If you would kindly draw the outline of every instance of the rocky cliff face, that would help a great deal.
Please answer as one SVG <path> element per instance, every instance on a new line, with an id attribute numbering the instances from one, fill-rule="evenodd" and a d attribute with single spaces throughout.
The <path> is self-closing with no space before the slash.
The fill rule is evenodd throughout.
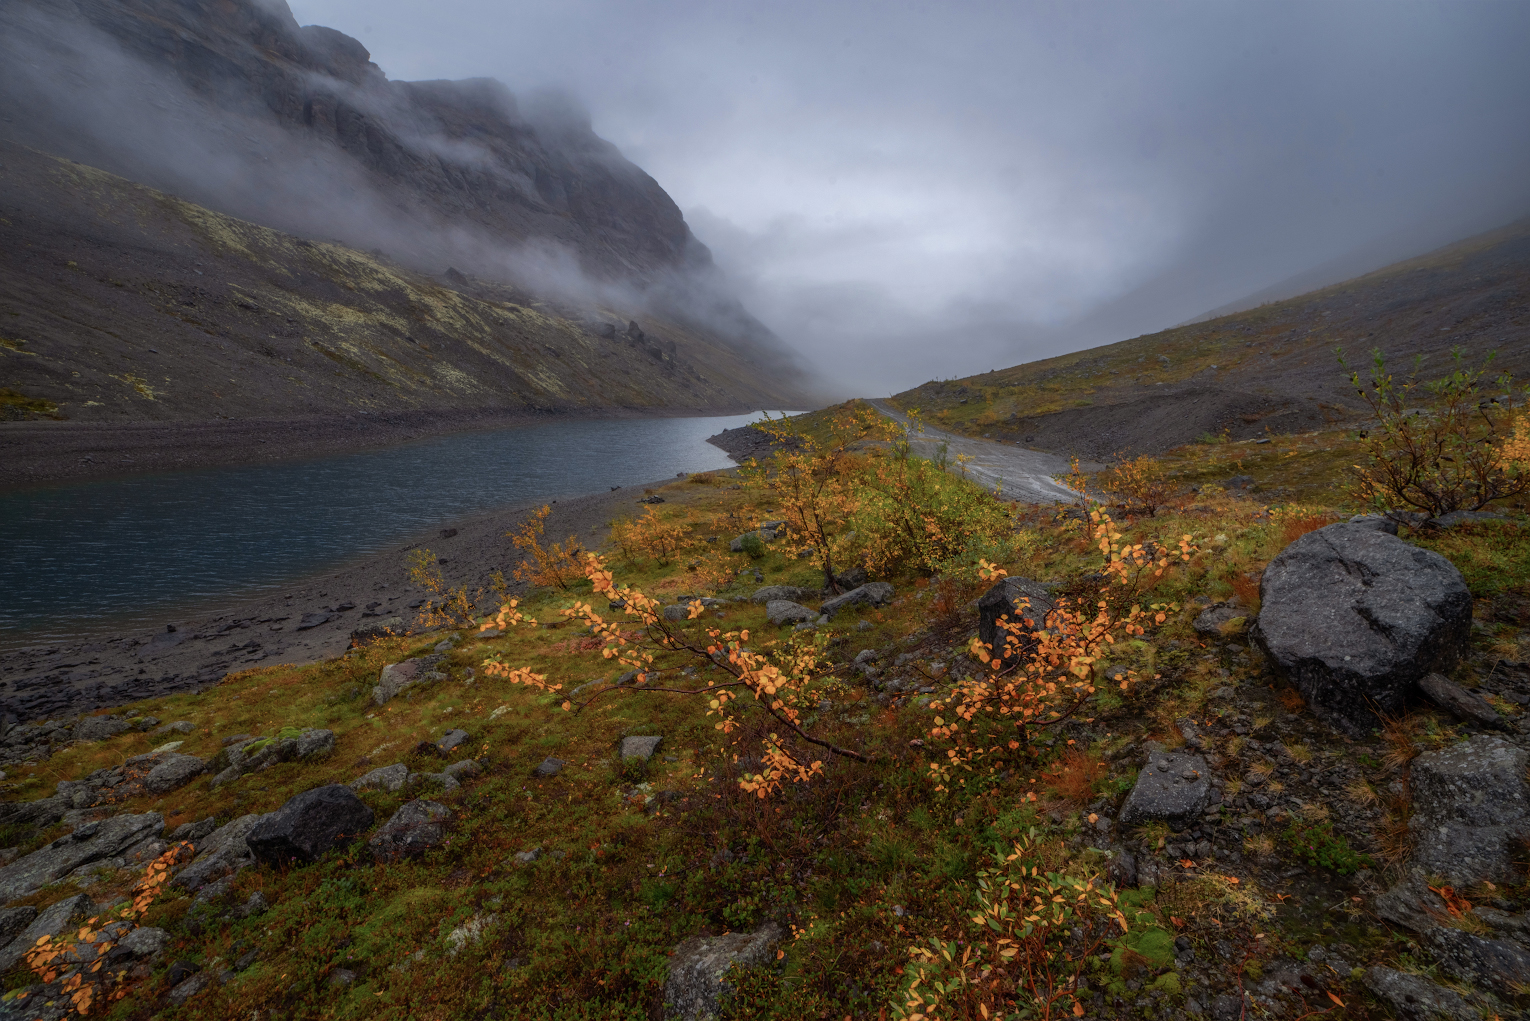
<path id="1" fill-rule="evenodd" d="M 327 27 L 298 25 L 282 0 L 16 0 L 0 9 L 0 87 L 20 116 L 0 125 L 13 140 L 86 162 L 229 213 L 281 228 L 377 248 L 433 271 L 454 263 L 477 271 L 563 257 L 595 279 L 653 282 L 671 273 L 707 266 L 711 256 L 691 235 L 677 206 L 655 181 L 592 131 L 587 115 L 566 97 L 536 96 L 523 103 L 496 80 L 390 82 L 360 42 Z"/>

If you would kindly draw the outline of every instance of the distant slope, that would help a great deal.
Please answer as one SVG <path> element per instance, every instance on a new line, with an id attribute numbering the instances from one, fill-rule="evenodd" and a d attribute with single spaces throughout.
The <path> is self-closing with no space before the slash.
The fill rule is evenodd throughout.
<path id="1" fill-rule="evenodd" d="M 634 310 L 603 306 L 580 311 L 533 300 L 520 291 L 451 273 L 434 279 L 340 244 L 317 243 L 217 213 L 98 170 L 0 142 L 0 417 L 125 423 L 306 417 L 411 411 L 501 413 L 716 410 L 793 406 L 795 383 L 705 329 L 644 313 L 638 331 L 628 332 Z"/>
<path id="2" fill-rule="evenodd" d="M 1415 355 L 1425 356 L 1425 373 L 1446 371 L 1450 349 L 1459 344 L 1474 361 L 1496 349 L 1496 365 L 1523 380 L 1530 376 L 1530 219 L 1519 222 L 1322 290 L 1216 319 L 959 380 L 927 383 L 895 396 L 898 407 L 919 409 L 953 431 L 1009 440 L 1060 453 L 1099 458 L 1122 452 L 1156 452 L 1211 434 L 1245 438 L 1264 432 L 1303 431 L 1356 416 L 1362 409 L 1333 353 L 1341 345 L 1352 368 L 1368 370 L 1372 348 L 1381 348 L 1393 368 L 1406 371 Z"/>

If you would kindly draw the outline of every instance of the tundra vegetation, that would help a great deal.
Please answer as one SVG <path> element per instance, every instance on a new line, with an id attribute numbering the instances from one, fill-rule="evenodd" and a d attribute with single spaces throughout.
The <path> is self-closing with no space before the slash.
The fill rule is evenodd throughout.
<path id="1" fill-rule="evenodd" d="M 1474 731 L 1463 720 L 1423 703 L 1359 740 L 1325 728 L 1247 638 L 1265 565 L 1302 535 L 1376 506 L 1412 503 L 1386 466 L 1403 446 L 1386 428 L 1195 445 L 1070 478 L 1082 493 L 1071 507 L 1014 504 L 925 459 L 869 407 L 854 403 L 766 426 L 783 440 L 771 458 L 654 487 L 598 548 L 546 541 L 536 514 L 511 538 L 525 558 L 514 591 L 448 592 L 420 553 L 415 578 L 429 599 L 408 634 L 384 635 L 326 663 L 249 669 L 207 689 L 109 710 L 189 723 L 176 752 L 227 766 L 227 737 L 273 735 L 272 746 L 322 728 L 335 737 L 328 756 L 281 759 L 215 785 L 204 776 L 163 794 L 132 788 L 109 811 L 163 814 L 166 835 L 184 823 L 273 812 L 298 794 L 402 762 L 411 782 L 356 791 L 379 821 L 420 797 L 449 810 L 442 837 L 420 854 L 389 857 L 347 842 L 311 863 L 244 867 L 211 897 L 168 884 L 192 852 L 170 842 L 156 861 L 62 878 L 11 903 L 44 907 L 83 890 L 102 911 L 84 926 L 50 938 L 5 975 L 7 1010 L 48 995 L 61 1011 L 120 1018 L 662 1018 L 673 953 L 688 938 L 780 929 L 767 961 L 731 972 L 721 1018 L 921 1019 L 1230 1016 L 1250 1005 L 1267 1016 L 1389 1017 L 1362 970 L 1388 967 L 1468 997 L 1482 991 L 1436 966 L 1412 935 L 1376 912 L 1375 895 L 1408 875 L 1410 764 Z M 1518 734 L 1524 710 L 1503 677 L 1529 679 L 1530 544 L 1513 486 L 1482 504 L 1498 515 L 1436 528 L 1403 516 L 1402 537 L 1455 563 L 1475 599 L 1471 646 L 1451 680 L 1482 695 L 1506 733 Z M 6 800 L 32 801 L 161 746 L 167 737 L 134 729 L 7 769 Z M 1122 802 L 1158 754 L 1200 756 L 1222 800 L 1202 816 L 1124 824 Z M 168 945 L 135 972 L 66 967 L 118 917 L 167 931 Z M 1458 890 L 1432 875 L 1446 925 L 1486 932 L 1473 903 L 1522 912 L 1530 892 L 1520 878 Z M 1473 479 L 1520 479 L 1526 460 L 1522 412 L 1505 404 Z M 979 596 L 1016 578 L 1027 593 L 986 644 L 979 635 Z M 385 666 L 427 657 L 434 677 L 379 704 L 372 690 Z M 10 861 L 70 837 L 70 823 L 9 824 Z M 855 595 L 866 578 L 892 587 L 791 625 L 769 624 L 781 601 L 811 605 Z M 475 762 L 448 782 L 437 743 L 452 729 L 467 733 L 452 755 Z M 1518 1010 L 1521 988 L 1500 987 L 1484 1010 Z M 211 976 L 188 997 L 169 996 L 196 974 Z M 1416 430 L 1467 420 L 1439 410 Z M 624 738 L 662 739 L 628 755 Z"/>

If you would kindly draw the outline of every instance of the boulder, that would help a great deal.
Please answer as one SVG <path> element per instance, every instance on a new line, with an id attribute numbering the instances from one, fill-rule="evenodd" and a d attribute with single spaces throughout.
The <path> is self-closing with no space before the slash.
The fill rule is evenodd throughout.
<path id="1" fill-rule="evenodd" d="M 331 730 L 325 729 L 309 729 L 302 732 L 297 739 L 295 752 L 298 759 L 307 759 L 323 757 L 332 753 L 335 747 L 335 736 Z"/>
<path id="2" fill-rule="evenodd" d="M 1404 712 L 1408 696 L 1425 674 L 1452 670 L 1464 650 L 1470 633 L 1472 598 L 1458 570 L 1441 555 L 1409 545 L 1396 537 L 1360 524 L 1340 523 L 1310 532 L 1289 545 L 1267 566 L 1261 581 L 1261 608 L 1252 634 L 1275 668 L 1293 682 L 1314 714 L 1341 732 L 1360 737 L 1381 725 L 1376 712 L 1392 715 Z"/>
<path id="3" fill-rule="evenodd" d="M 1493 729 L 1507 729 L 1505 721 L 1493 707 L 1482 698 L 1438 673 L 1426 674 L 1419 682 L 1419 688 L 1430 701 L 1466 722 Z"/>
<path id="4" fill-rule="evenodd" d="M 407 780 L 410 772 L 408 766 L 403 763 L 396 763 L 389 766 L 377 768 L 350 782 L 349 787 L 354 790 L 363 790 L 382 789 L 391 792 L 396 792 L 401 789 Z"/>
<path id="5" fill-rule="evenodd" d="M 1187 824 L 1202 813 L 1209 801 L 1211 773 L 1204 758 L 1195 754 L 1158 752 L 1150 755 L 1124 805 L 1118 821 L 1123 828 L 1157 820 L 1166 820 L 1176 825 Z"/>
<path id="6" fill-rule="evenodd" d="M 661 736 L 635 736 L 622 739 L 620 746 L 620 758 L 624 762 L 634 758 L 645 762 L 651 758 L 662 740 Z"/>
<path id="7" fill-rule="evenodd" d="M 96 915 L 98 907 L 87 895 L 79 894 L 56 902 L 37 914 L 30 924 L 0 951 L 0 972 L 7 971 L 21 961 L 25 952 L 44 936 L 57 936 L 84 919 Z"/>
<path id="8" fill-rule="evenodd" d="M 148 773 L 143 782 L 146 790 L 155 794 L 166 794 L 178 789 L 206 771 L 206 764 L 198 757 L 171 752 L 164 755 L 158 763 Z"/>
<path id="9" fill-rule="evenodd" d="M 767 618 L 771 624 L 780 626 L 814 621 L 818 618 L 819 614 L 805 606 L 786 600 L 772 600 L 767 605 Z"/>
<path id="10" fill-rule="evenodd" d="M 1045 628 L 1047 618 L 1056 607 L 1043 585 L 1022 577 L 1005 577 L 993 586 L 978 600 L 980 640 L 1002 657 L 1008 632 L 1001 633 L 999 622 L 1003 620 L 1022 623 L 1024 635 L 1018 637 L 1022 650 L 1033 643 L 1026 637 L 1031 632 Z M 1032 623 L 1023 624 L 1027 619 Z"/>
<path id="11" fill-rule="evenodd" d="M 407 634 L 403 619 L 397 616 L 392 616 L 365 624 L 352 631 L 350 635 L 350 642 L 356 646 L 364 646 L 397 635 Z"/>
<path id="12" fill-rule="evenodd" d="M 193 847 L 199 849 L 204 839 L 216 830 L 216 817 L 210 816 L 202 820 L 184 823 L 171 833 L 166 839 L 172 843 L 186 841 L 192 843 Z"/>
<path id="13" fill-rule="evenodd" d="M 1204 637 L 1216 638 L 1225 637 L 1234 631 L 1238 626 L 1233 622 L 1246 618 L 1248 611 L 1244 607 L 1228 602 L 1217 602 L 1209 606 L 1199 614 L 1193 623 L 1194 630 Z"/>
<path id="14" fill-rule="evenodd" d="M 894 593 L 893 585 L 885 582 L 870 582 L 827 600 L 821 605 L 820 612 L 832 619 L 840 610 L 856 605 L 881 606 L 891 603 Z"/>
<path id="15" fill-rule="evenodd" d="M 558 774 L 565 765 L 565 761 L 550 756 L 532 770 L 532 775 L 538 778 L 549 778 Z"/>
<path id="16" fill-rule="evenodd" d="M 694 937 L 679 944 L 670 959 L 668 975 L 664 988 L 664 1001 L 668 1013 L 685 1021 L 700 1021 L 716 1016 L 722 999 L 732 990 L 726 980 L 729 970 L 736 965 L 741 969 L 761 965 L 773 959 L 775 946 L 782 940 L 782 929 L 772 921 L 752 933 L 735 933 L 713 937 Z"/>
<path id="17" fill-rule="evenodd" d="M 440 654 L 434 654 L 384 666 L 381 670 L 378 683 L 373 690 L 374 705 L 381 706 L 407 689 L 422 684 L 445 679 L 445 675 L 434 668 L 444 657 Z"/>
<path id="18" fill-rule="evenodd" d="M 358 839 L 374 822 L 374 814 L 347 786 L 331 784 L 298 794 L 252 828 L 245 841 L 257 860 L 274 864 L 285 864 L 294 860 L 306 863 L 314 861 L 332 849 Z"/>
<path id="19" fill-rule="evenodd" d="M 672 622 L 682 622 L 690 619 L 690 605 L 671 605 L 663 607 L 661 611 L 661 615 L 664 620 Z"/>
<path id="20" fill-rule="evenodd" d="M 812 598 L 817 594 L 817 590 L 785 585 L 773 585 L 760 588 L 751 596 L 751 601 L 758 604 L 767 604 L 772 601 L 783 600 L 800 603 L 804 600 Z"/>
<path id="21" fill-rule="evenodd" d="M 444 756 L 448 755 L 469 740 L 470 736 L 466 731 L 459 729 L 450 729 L 439 740 L 434 743 L 434 748 L 437 754 Z"/>
<path id="22" fill-rule="evenodd" d="M 163 951 L 169 940 L 169 935 L 166 930 L 154 927 L 139 926 L 126 933 L 117 943 L 112 952 L 112 957 L 144 958 L 151 957 Z"/>
<path id="23" fill-rule="evenodd" d="M 26 896 L 86 865 L 105 859 L 126 857 L 140 846 L 158 838 L 163 830 L 163 819 L 157 812 L 138 815 L 118 815 L 94 824 L 79 827 L 75 833 L 59 838 L 48 845 L 0 869 L 0 904 Z"/>
<path id="24" fill-rule="evenodd" d="M 1426 978 L 1381 966 L 1375 966 L 1366 970 L 1362 982 L 1377 998 L 1390 1006 L 1400 1021 L 1479 1021 L 1480 1015 L 1458 994 Z"/>
<path id="25" fill-rule="evenodd" d="M 1530 953 L 1515 943 L 1488 939 L 1448 926 L 1440 926 L 1422 934 L 1420 939 L 1435 955 L 1446 973 L 1464 982 L 1486 986 L 1502 994 L 1516 995 L 1530 984 Z"/>
<path id="26" fill-rule="evenodd" d="M 865 566 L 855 566 L 834 574 L 835 586 L 843 592 L 862 586 L 870 579 Z"/>
<path id="27" fill-rule="evenodd" d="M 457 762 L 445 768 L 442 773 L 459 781 L 467 777 L 475 777 L 482 773 L 483 769 L 477 761 L 469 759 Z"/>
<path id="28" fill-rule="evenodd" d="M 1429 888 L 1427 880 L 1420 874 L 1415 873 L 1403 879 L 1375 898 L 1373 909 L 1378 916 L 1397 925 L 1420 933 L 1436 927 L 1449 918 L 1449 910 L 1442 898 Z"/>
<path id="29" fill-rule="evenodd" d="M 113 715 L 82 718 L 75 727 L 72 735 L 74 741 L 100 741 L 115 736 L 132 728 L 132 721 Z"/>
<path id="30" fill-rule="evenodd" d="M 0 910 L 0 948 L 6 947 L 22 933 L 34 920 L 38 913 L 34 906 L 27 905 Z"/>
<path id="31" fill-rule="evenodd" d="M 395 861 L 407 857 L 416 857 L 443 841 L 451 814 L 447 806 L 418 798 L 403 805 L 377 832 L 367 844 L 377 862 Z"/>
<path id="32" fill-rule="evenodd" d="M 250 832 L 268 816 L 262 814 L 246 814 L 212 831 L 195 844 L 197 856 L 190 864 L 179 870 L 170 884 L 194 893 L 232 873 L 253 864 L 253 856 L 247 841 Z"/>
<path id="33" fill-rule="evenodd" d="M 1414 863 L 1417 868 L 1446 877 L 1455 886 L 1468 886 L 1485 879 L 1496 882 L 1516 882 L 1513 843 L 1530 835 L 1530 793 L 1524 777 L 1530 754 L 1499 737 L 1480 735 L 1447 748 L 1419 755 L 1411 764 L 1410 781 L 1414 809 L 1408 824 L 1415 840 Z"/>

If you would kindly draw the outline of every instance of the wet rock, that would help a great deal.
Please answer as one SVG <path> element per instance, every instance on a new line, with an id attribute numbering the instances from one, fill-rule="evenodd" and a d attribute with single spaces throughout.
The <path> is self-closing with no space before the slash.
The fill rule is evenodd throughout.
<path id="1" fill-rule="evenodd" d="M 773 601 L 782 600 L 799 603 L 812 598 L 817 594 L 815 590 L 795 586 L 774 585 L 758 588 L 751 597 L 751 601 L 757 604 L 767 604 Z"/>
<path id="2" fill-rule="evenodd" d="M 1458 994 L 1423 977 L 1376 965 L 1366 970 L 1363 980 L 1365 986 L 1380 1000 L 1388 1004 L 1401 1021 L 1439 1021 L 1444 1018 L 1453 1021 L 1477 1021 L 1480 1015 Z"/>
<path id="3" fill-rule="evenodd" d="M 869 579 L 868 572 L 864 566 L 856 566 L 835 574 L 834 579 L 835 585 L 842 593 L 864 585 Z"/>
<path id="4" fill-rule="evenodd" d="M 444 757 L 460 747 L 469 740 L 469 733 L 460 729 L 450 729 L 434 745 L 435 752 Z"/>
<path id="5" fill-rule="evenodd" d="M 1530 953 L 1515 943 L 1487 939 L 1449 927 L 1438 927 L 1425 933 L 1419 938 L 1435 955 L 1446 973 L 1464 982 L 1486 986 L 1500 993 L 1513 995 L 1530 984 Z"/>
<path id="6" fill-rule="evenodd" d="M 169 935 L 166 930 L 160 928 L 139 926 L 134 928 L 118 940 L 112 952 L 112 957 L 149 958 L 161 953 L 168 943 Z"/>
<path id="7" fill-rule="evenodd" d="M 1293 682 L 1314 714 L 1341 732 L 1360 737 L 1381 725 L 1376 713 L 1401 714 L 1416 683 L 1429 672 L 1449 672 L 1460 658 L 1470 633 L 1472 599 L 1459 571 L 1441 555 L 1409 545 L 1392 535 L 1356 524 L 1341 523 L 1310 532 L 1289 545 L 1266 568 L 1261 583 L 1261 609 L 1252 634 L 1274 667 Z"/>
<path id="8" fill-rule="evenodd" d="M 366 790 L 379 789 L 395 792 L 401 789 L 408 779 L 410 771 L 405 763 L 396 763 L 389 766 L 376 768 L 349 783 L 352 790 Z"/>
<path id="9" fill-rule="evenodd" d="M 377 862 L 396 861 L 406 857 L 417 857 L 443 842 L 451 812 L 447 807 L 435 802 L 417 799 L 400 807 L 369 841 L 368 846 Z"/>
<path id="10" fill-rule="evenodd" d="M 445 679 L 445 675 L 434 668 L 444 657 L 438 653 L 384 666 L 381 670 L 378 683 L 373 690 L 374 705 L 381 706 L 411 687 Z"/>
<path id="11" fill-rule="evenodd" d="M 532 775 L 539 778 L 549 778 L 558 774 L 567 763 L 563 760 L 550 756 L 532 770 Z"/>
<path id="12" fill-rule="evenodd" d="M 455 779 L 460 783 L 464 778 L 475 777 L 483 773 L 483 769 L 477 761 L 469 759 L 457 762 L 445 768 L 444 774 Z"/>
<path id="13" fill-rule="evenodd" d="M 1530 792 L 1524 780 L 1529 754 L 1499 737 L 1479 735 L 1448 748 L 1419 755 L 1412 763 L 1410 777 L 1414 809 L 1409 824 L 1415 843 L 1414 864 L 1422 870 L 1447 877 L 1452 884 L 1462 888 L 1484 879 L 1499 882 L 1515 882 L 1513 843 L 1530 835 Z"/>
<path id="14" fill-rule="evenodd" d="M 1432 673 L 1424 676 L 1419 682 L 1419 688 L 1432 702 L 1461 719 L 1485 727 L 1495 729 L 1507 729 L 1505 721 L 1493 707 L 1482 698 L 1438 673 Z"/>
<path id="15" fill-rule="evenodd" d="M 1413 874 L 1400 881 L 1374 899 L 1373 908 L 1377 915 L 1395 924 L 1416 932 L 1423 932 L 1442 924 L 1449 916 L 1447 907 L 1439 895 L 1430 890 L 1427 882 L 1421 874 Z"/>
<path id="16" fill-rule="evenodd" d="M 54 937 L 72 928 L 79 922 L 96 914 L 99 908 L 88 896 L 81 894 L 61 899 L 38 913 L 22 932 L 11 940 L 0 952 L 0 972 L 7 971 L 21 961 L 25 952 L 44 936 Z"/>
<path id="17" fill-rule="evenodd" d="M 211 976 L 206 972 L 199 972 L 177 983 L 166 995 L 167 1002 L 175 1006 L 181 1006 L 193 997 L 202 992 L 211 982 Z"/>
<path id="18" fill-rule="evenodd" d="M 0 902 L 10 901 L 30 894 L 88 864 L 106 859 L 126 857 L 139 845 L 157 839 L 163 831 L 163 818 L 155 812 L 139 815 L 120 815 L 102 821 L 88 838 L 76 840 L 73 836 L 66 836 L 0 869 Z"/>
<path id="19" fill-rule="evenodd" d="M 832 619 L 840 611 L 853 606 L 884 606 L 891 602 L 895 591 L 891 584 L 884 582 L 870 582 L 827 600 L 820 606 L 820 613 Z"/>
<path id="20" fill-rule="evenodd" d="M 634 759 L 645 762 L 649 760 L 656 751 L 663 738 L 659 736 L 635 736 L 622 739 L 620 746 L 620 757 L 623 762 Z"/>
<path id="21" fill-rule="evenodd" d="M 1349 519 L 1349 523 L 1379 531 L 1396 536 L 1398 532 L 1398 525 L 1396 521 L 1384 515 L 1360 514 Z"/>
<path id="22" fill-rule="evenodd" d="M 690 619 L 691 610 L 688 604 L 672 605 L 663 607 L 661 611 L 661 615 L 663 619 L 671 622 L 682 622 Z"/>
<path id="23" fill-rule="evenodd" d="M 34 921 L 38 912 L 34 906 L 27 905 L 0 910 L 0 948 L 7 946 L 14 940 Z"/>
<path id="24" fill-rule="evenodd" d="M 1000 620 L 1020 624 L 1023 634 L 1015 637 L 1022 651 L 1034 642 L 1027 637 L 1031 632 L 1044 628 L 1049 614 L 1056 608 L 1043 584 L 1021 577 L 1006 577 L 990 588 L 978 601 L 980 640 L 998 655 L 1003 657 L 1011 632 L 1000 630 Z M 1023 624 L 1028 619 L 1032 624 Z"/>
<path id="25" fill-rule="evenodd" d="M 1246 608 L 1229 602 L 1218 602 L 1210 605 L 1198 615 L 1193 624 L 1194 631 L 1203 636 L 1214 638 L 1225 637 L 1237 629 L 1235 622 L 1246 618 L 1247 612 Z"/>
<path id="26" fill-rule="evenodd" d="M 166 794 L 178 789 L 206 771 L 206 764 L 198 757 L 171 752 L 164 755 L 159 762 L 149 772 L 143 782 L 146 790 L 155 794 Z"/>
<path id="27" fill-rule="evenodd" d="M 295 754 L 298 759 L 310 759 L 323 757 L 332 753 L 335 747 L 335 736 L 330 729 L 309 729 L 302 732 L 297 739 Z"/>
<path id="28" fill-rule="evenodd" d="M 1194 754 L 1158 752 L 1150 755 L 1120 813 L 1119 824 L 1123 827 L 1135 826 L 1154 820 L 1165 820 L 1180 825 L 1190 823 L 1205 809 L 1210 797 L 1210 772 L 1204 758 Z"/>
<path id="29" fill-rule="evenodd" d="M 274 864 L 285 864 L 294 860 L 306 863 L 314 861 L 332 849 L 358 839 L 374 822 L 373 812 L 345 785 L 331 784 L 298 794 L 250 830 L 246 843 L 257 860 Z"/>
<path id="30" fill-rule="evenodd" d="M 817 621 L 819 614 L 805 606 L 786 600 L 773 600 L 767 603 L 767 618 L 770 623 L 779 626 Z"/>
<path id="31" fill-rule="evenodd" d="M 242 816 L 214 830 L 196 844 L 197 856 L 192 862 L 177 872 L 170 884 L 195 894 L 205 886 L 252 864 L 253 856 L 247 844 L 248 835 L 267 815 L 255 813 Z"/>
<path id="32" fill-rule="evenodd" d="M 1137 864 L 1134 856 L 1129 851 L 1119 850 L 1112 856 L 1107 868 L 1107 879 L 1118 889 L 1127 889 L 1138 886 L 1137 871 Z"/>
<path id="33" fill-rule="evenodd" d="M 71 799 L 68 795 L 59 794 L 49 798 L 27 801 L 0 803 L 0 824 L 14 824 L 38 826 L 48 826 L 56 822 L 73 807 Z"/>
<path id="34" fill-rule="evenodd" d="M 694 937 L 679 944 L 669 961 L 669 971 L 664 988 L 664 1002 L 669 1013 L 686 1021 L 699 1021 L 715 1016 L 723 997 L 732 991 L 725 978 L 732 967 L 746 968 L 764 964 L 773 958 L 774 949 L 782 937 L 782 930 L 771 921 L 752 933 L 736 933 L 714 937 Z"/>

